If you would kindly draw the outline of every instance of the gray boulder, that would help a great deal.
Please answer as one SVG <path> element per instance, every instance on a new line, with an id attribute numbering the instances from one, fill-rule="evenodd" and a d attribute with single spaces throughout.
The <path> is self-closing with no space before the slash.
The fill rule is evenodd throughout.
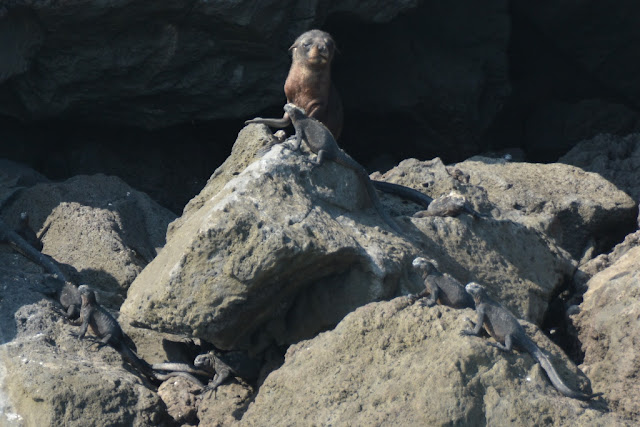
<path id="1" fill-rule="evenodd" d="M 457 310 L 442 306 L 427 308 L 418 304 L 410 305 L 407 298 L 401 297 L 388 302 L 371 303 L 348 315 L 335 329 L 294 345 L 288 349 L 284 365 L 269 375 L 242 419 L 242 425 L 261 425 L 266 420 L 275 425 L 522 425 L 560 424 L 601 425 L 618 422 L 615 416 L 593 406 L 562 396 L 553 388 L 542 370 L 529 355 L 516 352 L 504 353 L 486 344 L 487 338 L 459 336 L 459 331 L 467 327 L 464 317 L 475 315 L 471 309 Z M 586 385 L 587 379 L 545 336 L 530 325 L 524 325 L 535 341 L 548 354 L 563 377 L 574 387 Z"/>
<path id="2" fill-rule="evenodd" d="M 640 170 L 640 134 L 634 133 L 623 137 L 606 134 L 599 135 L 589 140 L 583 140 L 557 161 L 569 164 L 600 175 L 633 198 L 636 202 L 640 202 L 640 179 L 638 179 L 638 170 Z"/>
<path id="3" fill-rule="evenodd" d="M 74 281 L 88 283 L 97 289 L 114 294 L 112 303 L 119 305 L 129 285 L 146 264 L 152 260 L 164 243 L 164 231 L 174 215 L 151 200 L 148 196 L 133 189 L 117 177 L 96 175 L 92 176 L 78 176 L 61 183 L 41 183 L 22 190 L 2 211 L 2 218 L 7 224 L 16 225 L 20 212 L 26 211 L 30 216 L 30 224 L 40 236 L 44 245 L 43 253 L 53 257 L 57 262 L 69 265 L 75 270 Z"/>
<path id="4" fill-rule="evenodd" d="M 333 326 L 348 312 L 370 301 L 409 292 L 411 285 L 405 274 L 417 249 L 407 241 L 389 230 L 373 209 L 363 209 L 368 200 L 355 173 L 331 162 L 316 169 L 307 154 L 295 153 L 277 144 L 267 154 L 244 169 L 226 163 L 214 175 L 202 193 L 170 231 L 167 244 L 158 256 L 133 283 L 121 311 L 140 326 L 202 338 L 223 349 L 248 348 L 258 351 L 271 343 L 288 344 Z M 264 126 L 251 125 L 240 133 L 234 152 L 250 160 L 271 136 Z"/>
<path id="5" fill-rule="evenodd" d="M 98 424 L 103 425 L 133 425 L 138 426 L 161 425 L 166 418 L 166 411 L 160 398 L 142 380 L 125 368 L 121 355 L 108 346 L 96 351 L 89 341 L 80 341 L 73 334 L 78 334 L 79 328 L 65 323 L 62 317 L 56 310 L 56 303 L 43 298 L 43 292 L 48 286 L 39 272 L 29 272 L 29 262 L 14 253 L 0 252 L 0 261 L 10 269 L 3 271 L 0 295 L 0 425 L 12 426 L 37 425 L 57 425 L 82 426 Z"/>
<path id="6" fill-rule="evenodd" d="M 636 232 L 636 244 L 621 255 L 608 267 L 593 276 L 587 283 L 588 290 L 584 295 L 584 301 L 580 306 L 580 312 L 572 317 L 585 355 L 582 368 L 592 381 L 594 391 L 604 392 L 612 410 L 628 419 L 637 421 L 640 413 L 640 387 L 637 378 L 640 373 L 640 326 L 639 322 L 640 290 L 640 247 L 637 242 L 638 237 Z"/>
<path id="7" fill-rule="evenodd" d="M 521 163 L 483 157 L 474 157 L 468 160 L 446 167 L 437 159 L 426 162 L 420 162 L 414 159 L 405 160 L 395 168 L 381 176 L 385 180 L 420 188 L 434 198 L 455 190 L 470 199 L 482 213 L 489 211 L 496 219 L 518 223 L 538 231 L 551 238 L 578 261 L 593 247 L 597 253 L 610 248 L 624 238 L 627 233 L 635 228 L 636 203 L 624 190 L 599 174 L 561 163 L 545 164 Z"/>

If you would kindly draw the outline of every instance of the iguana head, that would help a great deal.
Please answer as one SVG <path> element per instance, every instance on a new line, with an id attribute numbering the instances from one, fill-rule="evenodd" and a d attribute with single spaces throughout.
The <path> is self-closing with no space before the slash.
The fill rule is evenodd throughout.
<path id="1" fill-rule="evenodd" d="M 474 299 L 475 300 L 486 295 L 486 293 L 485 288 L 481 285 L 475 282 L 469 282 L 465 287 L 466 292 L 470 294 Z"/>
<path id="2" fill-rule="evenodd" d="M 288 114 L 290 118 L 294 119 L 298 119 L 306 117 L 306 113 L 305 110 L 299 107 L 292 103 L 288 103 L 283 107 L 284 111 Z"/>
<path id="3" fill-rule="evenodd" d="M 96 303 L 96 301 L 95 292 L 87 285 L 84 284 L 78 287 L 78 288 L 82 301 L 82 305 L 88 304 L 92 304 Z"/>
<path id="4" fill-rule="evenodd" d="M 424 273 L 429 274 L 437 270 L 438 266 L 437 261 L 423 257 L 417 257 L 413 260 L 412 265 L 413 267 L 422 270 Z"/>

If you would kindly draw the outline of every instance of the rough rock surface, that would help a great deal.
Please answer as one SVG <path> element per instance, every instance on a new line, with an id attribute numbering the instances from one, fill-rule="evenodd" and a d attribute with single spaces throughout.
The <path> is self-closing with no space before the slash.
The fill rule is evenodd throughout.
<path id="1" fill-rule="evenodd" d="M 585 354 L 583 368 L 591 380 L 594 390 L 604 392 L 612 409 L 626 418 L 637 421 L 640 417 L 640 386 L 637 379 L 640 374 L 640 269 L 640 246 L 635 246 L 628 250 L 609 267 L 594 276 L 587 284 L 588 289 L 584 296 L 584 301 L 580 308 L 580 313 L 573 318 L 583 350 Z"/>
<path id="2" fill-rule="evenodd" d="M 249 386 L 233 381 L 233 382 L 221 385 L 215 392 L 208 392 L 203 395 L 198 406 L 198 417 L 200 421 L 199 426 L 204 427 L 220 427 L 234 425 L 241 419 L 246 408 L 255 396 L 254 390 Z M 271 424 L 271 422 L 265 419 L 264 423 Z"/>
<path id="3" fill-rule="evenodd" d="M 597 173 L 586 172 L 580 168 L 559 163 L 549 164 L 521 163 L 483 157 L 474 157 L 469 160 L 445 167 L 439 159 L 423 162 L 412 159 L 406 160 L 382 176 L 385 180 L 424 189 L 430 196 L 435 197 L 456 190 L 467 197 L 478 206 L 480 213 L 495 207 L 490 213 L 497 219 L 519 223 L 539 231 L 555 240 L 557 244 L 566 250 L 576 259 L 580 260 L 588 249 L 593 246 L 600 252 L 609 249 L 635 228 L 636 202 L 621 189 Z"/>
<path id="4" fill-rule="evenodd" d="M 602 254 L 580 265 L 576 271 L 574 277 L 574 282 L 576 286 L 584 292 L 587 288 L 587 282 L 598 273 L 608 268 L 619 260 L 623 256 L 633 248 L 640 246 L 640 230 L 630 234 L 625 237 L 624 241 L 614 247 L 610 253 Z"/>
<path id="5" fill-rule="evenodd" d="M 597 173 L 633 198 L 636 202 L 640 202 L 640 181 L 637 176 L 640 169 L 640 134 L 635 133 L 623 137 L 619 137 L 608 134 L 601 134 L 589 140 L 582 141 L 557 161 L 561 163 L 567 163 L 581 168 L 586 171 Z"/>
<path id="6" fill-rule="evenodd" d="M 458 331 L 467 327 L 463 317 L 473 315 L 472 309 L 456 310 L 441 306 L 429 308 L 408 304 L 408 298 L 400 297 L 388 302 L 371 303 L 350 314 L 333 330 L 289 347 L 284 366 L 269 375 L 242 419 L 242 425 L 260 425 L 266 418 L 274 425 L 496 425 L 586 424 L 601 425 L 617 421 L 614 415 L 602 413 L 602 404 L 594 403 L 590 405 L 559 395 L 549 382 L 544 373 L 529 355 L 513 352 L 505 354 L 487 345 L 486 338 L 461 337 Z M 573 387 L 584 387 L 588 381 L 547 338 L 530 326 L 526 329 L 534 335 L 534 340 L 548 354 L 564 379 Z"/>
<path id="7" fill-rule="evenodd" d="M 96 288 L 107 292 L 120 294 L 120 302 L 131 282 L 164 244 L 164 230 L 174 217 L 172 213 L 156 204 L 145 194 L 134 190 L 117 177 L 96 176 L 78 176 L 61 183 L 41 183 L 21 190 L 2 210 L 2 218 L 7 224 L 16 225 L 20 212 L 29 212 L 31 226 L 41 235 L 44 246 L 43 253 L 52 256 L 56 261 L 71 266 L 75 272 L 71 275 L 79 282 L 89 283 Z M 113 296 L 113 302 L 118 306 L 117 297 Z"/>
<path id="8" fill-rule="evenodd" d="M 167 418 L 164 404 L 150 386 L 135 375 L 117 352 L 108 346 L 96 351 L 89 341 L 77 341 L 78 328 L 63 321 L 50 278 L 43 274 L 41 267 L 14 251 L 7 244 L 0 244 L 0 377 L 0 425 L 18 426 L 37 425 L 163 425 Z M 151 259 L 163 244 L 163 232 L 173 215 L 150 200 L 147 196 L 132 189 L 119 179 L 105 176 L 77 177 L 62 183 L 49 183 L 44 179 L 25 179 L 33 174 L 23 168 L 11 167 L 2 170 L 4 176 L 0 180 L 0 194 L 11 194 L 2 205 L 2 217 L 8 224 L 14 224 L 20 211 L 28 210 L 37 229 L 46 229 L 44 252 L 68 263 L 66 267 L 75 278 L 100 288 L 99 299 L 113 308 L 119 306 L 127 285 L 144 266 L 147 261 L 135 253 L 143 253 Z M 164 361 L 168 354 L 157 349 L 163 345 L 157 332 L 138 330 L 137 335 L 155 335 L 157 357 Z"/>
<path id="9" fill-rule="evenodd" d="M 163 401 L 167 407 L 167 413 L 180 425 L 192 425 L 197 422 L 197 399 L 195 395 L 200 389 L 187 379 L 176 377 L 163 382 L 158 389 L 158 395 Z"/>
<path id="10" fill-rule="evenodd" d="M 575 261 L 540 232 L 509 220 L 454 218 L 398 219 L 407 231 L 405 235 L 392 234 L 374 211 L 361 210 L 363 192 L 353 173 L 331 162 L 318 168 L 312 167 L 307 154 L 293 153 L 281 145 L 275 145 L 264 157 L 256 158 L 256 152 L 271 142 L 271 136 L 263 126 L 251 125 L 242 130 L 229 159 L 213 175 L 206 187 L 185 209 L 184 214 L 169 227 L 167 246 L 133 283 L 121 311 L 137 325 L 173 333 L 193 335 L 225 349 L 243 348 L 258 352 L 271 343 L 290 344 L 333 326 L 348 312 L 369 301 L 388 298 L 422 288 L 419 279 L 406 274 L 411 261 L 420 251 L 436 259 L 446 271 L 463 281 L 477 280 L 485 283 L 520 316 L 537 323 L 541 322 L 552 296 L 575 270 Z M 447 174 L 444 164 L 427 161 L 415 167 L 409 161 L 402 173 L 416 189 L 424 188 L 415 182 L 433 174 L 427 170 L 432 164 L 439 173 Z M 413 205 L 385 195 L 385 207 L 394 215 L 410 215 L 416 211 Z M 477 194 L 483 194 L 483 188 L 469 186 Z M 484 196 L 484 208 L 494 205 Z"/>
<path id="11" fill-rule="evenodd" d="M 0 256 L 5 266 L 10 265 L 9 271 L 3 271 L 0 293 L 0 308 L 2 327 L 0 331 L 0 373 L 2 388 L 0 395 L 0 425 L 55 425 L 86 426 L 96 422 L 102 425 L 131 425 L 142 426 L 162 424 L 165 417 L 164 405 L 157 395 L 136 376 L 124 367 L 121 355 L 108 346 L 96 351 L 88 341 L 79 341 L 73 334 L 78 334 L 79 328 L 66 324 L 51 301 L 43 299 L 42 290 L 45 286 L 39 273 L 25 273 L 23 268 L 15 269 L 10 267 L 21 267 L 26 261 L 11 253 L 2 252 Z"/>
<path id="12" fill-rule="evenodd" d="M 249 166 L 225 184 L 227 174 L 217 171 L 208 185 L 220 191 L 205 190 L 204 204 L 181 221 L 178 230 L 174 227 L 163 250 L 135 281 L 121 310 L 138 324 L 174 333 L 187 333 L 206 340 L 223 349 L 260 347 L 269 343 L 288 344 L 333 326 L 346 314 L 358 306 L 375 299 L 385 299 L 408 291 L 409 282 L 405 276 L 416 248 L 389 230 L 373 209 L 361 209 L 368 201 L 355 174 L 332 162 L 315 169 L 307 153 L 294 153 L 278 144 L 263 157 Z M 262 145 L 260 141 L 270 135 L 264 126 L 253 125 L 246 128 L 239 136 L 237 149 L 251 158 Z"/>

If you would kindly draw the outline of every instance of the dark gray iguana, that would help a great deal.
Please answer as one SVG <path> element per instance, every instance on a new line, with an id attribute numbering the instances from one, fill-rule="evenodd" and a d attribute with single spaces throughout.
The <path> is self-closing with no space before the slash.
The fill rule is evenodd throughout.
<path id="1" fill-rule="evenodd" d="M 197 356 L 194 361 L 194 366 L 199 369 L 205 370 L 213 374 L 213 378 L 205 388 L 205 391 L 210 390 L 214 390 L 231 376 L 238 377 L 250 381 L 257 379 L 259 375 L 262 363 L 259 360 L 251 358 L 245 351 L 231 351 L 224 353 L 213 351 Z"/>
<path id="2" fill-rule="evenodd" d="M 90 326 L 98 341 L 98 348 L 108 344 L 117 351 L 141 373 L 154 382 L 156 378 L 149 364 L 137 356 L 129 347 L 125 341 L 126 336 L 114 317 L 96 301 L 95 293 L 86 285 L 82 285 L 78 287 L 82 302 L 79 320 L 69 322 L 73 325 L 81 326 L 81 330 L 78 336 L 79 339 L 83 339 Z"/>
<path id="3" fill-rule="evenodd" d="M 160 379 L 163 379 L 178 375 L 187 377 L 197 384 L 201 384 L 193 375 L 202 376 L 212 378 L 209 382 L 207 386 L 203 386 L 203 392 L 209 390 L 214 390 L 231 376 L 238 377 L 248 381 L 252 381 L 258 378 L 262 364 L 260 360 L 249 357 L 248 353 L 244 351 L 231 351 L 224 353 L 213 350 L 207 353 L 199 355 L 195 358 L 193 365 L 182 363 L 169 362 L 153 364 L 152 367 L 154 371 L 159 371 L 168 372 L 161 377 L 157 374 Z"/>
<path id="4" fill-rule="evenodd" d="M 317 164 L 321 164 L 325 159 L 334 161 L 355 171 L 362 177 L 362 173 L 374 187 L 381 191 L 399 196 L 419 204 L 426 208 L 434 199 L 412 188 L 397 184 L 380 181 L 371 180 L 363 167 L 342 150 L 339 147 L 332 133 L 320 122 L 307 116 L 304 110 L 294 104 L 289 103 L 284 106 L 286 120 L 282 119 L 258 118 L 245 121 L 245 124 L 254 123 L 264 124 L 273 128 L 283 128 L 292 123 L 296 132 L 294 150 L 298 149 L 303 137 L 313 152 L 318 155 Z M 301 125 L 304 128 L 302 134 L 298 129 Z M 312 137 L 311 144 L 307 138 Z M 295 114 L 295 119 L 291 116 Z M 296 122 L 300 123 L 297 127 Z"/>
<path id="5" fill-rule="evenodd" d="M 439 300 L 441 304 L 456 308 L 473 308 L 475 304 L 473 298 L 466 292 L 464 287 L 460 282 L 450 275 L 446 273 L 441 273 L 437 268 L 437 264 L 434 260 L 429 260 L 423 257 L 416 257 L 412 263 L 413 267 L 420 272 L 425 284 L 425 290 L 419 294 L 411 295 L 410 298 L 412 302 L 430 295 L 423 305 L 431 307 Z"/>
<path id="6" fill-rule="evenodd" d="M 426 210 L 420 211 L 414 214 L 413 217 L 417 218 L 428 217 L 455 217 L 463 213 L 468 213 L 474 218 L 487 217 L 487 215 L 478 213 L 473 208 L 467 199 L 459 193 L 452 191 L 447 195 L 441 196 L 433 200 Z"/>
<path id="7" fill-rule="evenodd" d="M 512 313 L 490 297 L 482 286 L 474 282 L 470 282 L 464 289 L 472 296 L 475 302 L 478 318 L 474 330 L 462 330 L 460 335 L 478 335 L 484 325 L 488 332 L 497 342 L 489 344 L 503 351 L 511 351 L 514 344 L 525 350 L 538 361 L 547 374 L 554 387 L 565 396 L 581 400 L 589 400 L 603 393 L 587 394 L 572 390 L 564 383 L 547 357 L 540 349 L 527 335 L 524 329 Z"/>

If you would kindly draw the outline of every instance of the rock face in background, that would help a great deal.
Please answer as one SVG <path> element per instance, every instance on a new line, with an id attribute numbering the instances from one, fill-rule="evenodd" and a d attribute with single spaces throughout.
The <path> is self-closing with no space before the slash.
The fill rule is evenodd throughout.
<path id="1" fill-rule="evenodd" d="M 69 118 L 155 128 L 200 119 L 215 119 L 247 116 L 283 97 L 282 87 L 288 66 L 287 48 L 297 35 L 312 26 L 320 25 L 333 10 L 317 1 L 213 2 L 196 2 L 184 0 L 153 4 L 137 0 L 125 0 L 107 4 L 95 1 L 79 3 L 65 2 L 57 4 L 15 0 L 4 7 L 0 16 L 0 34 L 4 34 L 0 75 L 1 113 L 24 120 L 51 118 Z M 390 20 L 399 13 L 416 7 L 417 1 L 398 2 L 379 11 L 376 2 L 344 4 L 334 7 L 339 12 L 358 10 L 358 18 L 377 22 Z"/>
<path id="2" fill-rule="evenodd" d="M 186 202 L 202 188 L 211 171 L 225 160 L 241 122 L 257 115 L 279 117 L 284 100 L 283 85 L 290 62 L 287 49 L 300 33 L 316 26 L 333 33 L 341 52 L 335 59 L 333 77 L 345 103 L 346 121 L 341 143 L 368 168 L 386 170 L 406 158 L 442 158 L 447 164 L 482 152 L 517 146 L 532 160 L 554 161 L 578 142 L 604 132 L 621 135 L 640 130 L 635 82 L 637 63 L 628 41 L 638 39 L 637 19 L 640 7 L 629 1 L 603 6 L 592 2 L 535 8 L 523 1 L 482 3 L 466 0 L 449 3 L 411 0 L 393 3 L 296 1 L 234 2 L 177 0 L 155 4 L 136 0 L 112 2 L 37 2 L 17 0 L 3 3 L 0 20 L 0 137 L 4 142 L 0 155 L 24 162 L 53 179 L 100 172 L 120 177 L 178 214 Z"/>

